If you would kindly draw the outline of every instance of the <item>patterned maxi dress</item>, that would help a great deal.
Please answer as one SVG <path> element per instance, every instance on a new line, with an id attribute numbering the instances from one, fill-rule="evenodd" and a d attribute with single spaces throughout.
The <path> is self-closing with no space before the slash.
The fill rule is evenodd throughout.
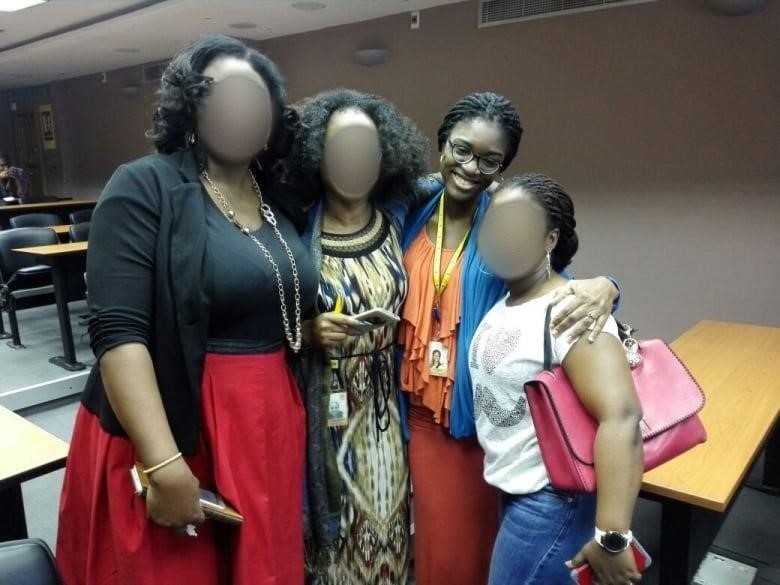
<path id="1" fill-rule="evenodd" d="M 336 585 L 369 584 L 403 584 L 407 582 L 409 537 L 408 471 L 401 429 L 395 382 L 396 378 L 394 353 L 396 326 L 385 326 L 358 337 L 350 337 L 343 346 L 330 353 L 330 358 L 338 358 L 338 372 L 342 386 L 347 392 L 349 411 L 347 426 L 330 429 L 339 477 L 343 483 L 339 538 L 328 571 L 327 582 Z M 343 299 L 343 313 L 350 316 L 379 306 L 398 315 L 408 290 L 398 231 L 390 220 L 377 209 L 368 225 L 357 233 L 346 235 L 321 234 L 322 257 L 319 302 L 321 311 L 333 311 L 338 295 Z M 326 367 L 323 383 L 330 387 L 333 372 Z"/>

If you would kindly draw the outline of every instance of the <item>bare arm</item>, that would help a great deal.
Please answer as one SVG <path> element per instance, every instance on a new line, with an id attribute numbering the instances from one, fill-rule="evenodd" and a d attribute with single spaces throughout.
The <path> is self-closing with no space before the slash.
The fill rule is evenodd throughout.
<path id="1" fill-rule="evenodd" d="M 151 359 L 146 346 L 136 343 L 128 343 L 109 350 L 103 355 L 100 363 L 101 373 L 109 402 L 120 423 L 132 442 L 143 464 L 147 468 L 166 460 L 179 451 L 168 423 L 157 386 Z M 202 522 L 204 518 L 199 502 L 199 483 L 183 460 L 179 459 L 150 475 L 151 488 L 147 496 L 147 516 L 161 526 L 180 528 L 190 523 L 195 524 Z"/>
<path id="2" fill-rule="evenodd" d="M 630 528 L 634 507 L 641 484 L 643 469 L 643 457 L 640 430 L 641 410 L 623 348 L 617 339 L 610 335 L 600 335 L 592 344 L 581 339 L 572 348 L 563 362 L 563 366 L 584 405 L 599 423 L 594 449 L 597 483 L 596 524 L 601 530 L 627 532 Z M 618 583 L 623 584 L 640 578 L 630 549 L 614 556 L 604 550 L 591 539 L 574 559 L 575 566 L 587 561 L 597 574 L 600 582 L 605 584 Z"/>

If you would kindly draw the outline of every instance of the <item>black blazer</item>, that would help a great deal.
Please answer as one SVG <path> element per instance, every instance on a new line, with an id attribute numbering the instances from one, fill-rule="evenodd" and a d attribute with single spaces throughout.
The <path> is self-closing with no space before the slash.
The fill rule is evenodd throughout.
<path id="1" fill-rule="evenodd" d="M 152 358 L 165 411 L 178 448 L 186 455 L 195 455 L 200 428 L 200 391 L 209 325 L 210 300 L 202 283 L 210 268 L 205 251 L 205 202 L 198 176 L 198 163 L 190 151 L 180 151 L 169 155 L 151 155 L 121 166 L 106 185 L 92 219 L 87 265 L 87 276 L 91 314 L 89 326 L 92 348 L 98 360 L 88 379 L 82 397 L 84 407 L 99 416 L 102 427 L 111 434 L 126 436 L 108 402 L 99 367 L 100 357 L 110 349 L 127 342 L 139 342 L 147 345 Z"/>

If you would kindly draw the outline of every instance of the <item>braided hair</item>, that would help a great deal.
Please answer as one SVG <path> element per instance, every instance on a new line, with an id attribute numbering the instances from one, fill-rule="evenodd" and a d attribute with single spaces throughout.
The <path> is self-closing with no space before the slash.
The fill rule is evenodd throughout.
<path id="1" fill-rule="evenodd" d="M 438 144 L 439 151 L 442 151 L 453 127 L 460 122 L 475 119 L 482 119 L 496 122 L 504 129 L 508 142 L 508 149 L 501 167 L 506 168 L 513 160 L 517 153 L 523 131 L 519 115 L 515 108 L 507 98 L 492 92 L 480 92 L 470 94 L 458 100 L 450 109 L 445 116 L 437 132 Z"/>
<path id="2" fill-rule="evenodd" d="M 530 196 L 544 210 L 547 220 L 547 230 L 551 231 L 555 229 L 559 229 L 559 236 L 556 246 L 551 252 L 551 267 L 558 273 L 570 264 L 572 259 L 576 253 L 579 245 L 574 214 L 574 205 L 572 199 L 560 184 L 546 175 L 533 173 L 527 173 L 507 179 L 499 189 L 497 193 L 507 189 L 520 189 Z"/>

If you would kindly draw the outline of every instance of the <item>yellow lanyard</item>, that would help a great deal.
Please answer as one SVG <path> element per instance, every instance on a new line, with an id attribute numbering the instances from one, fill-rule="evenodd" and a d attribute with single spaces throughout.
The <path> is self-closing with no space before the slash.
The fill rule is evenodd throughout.
<path id="1" fill-rule="evenodd" d="M 471 231 L 471 227 L 467 230 L 451 258 L 442 276 L 441 271 L 441 259 L 443 247 L 444 233 L 444 211 L 445 195 L 442 195 L 438 207 L 438 216 L 437 235 L 434 255 L 433 276 L 433 281 L 436 293 L 435 308 L 438 308 L 438 301 L 449 283 L 453 271 L 462 253 L 463 249 Z"/>

